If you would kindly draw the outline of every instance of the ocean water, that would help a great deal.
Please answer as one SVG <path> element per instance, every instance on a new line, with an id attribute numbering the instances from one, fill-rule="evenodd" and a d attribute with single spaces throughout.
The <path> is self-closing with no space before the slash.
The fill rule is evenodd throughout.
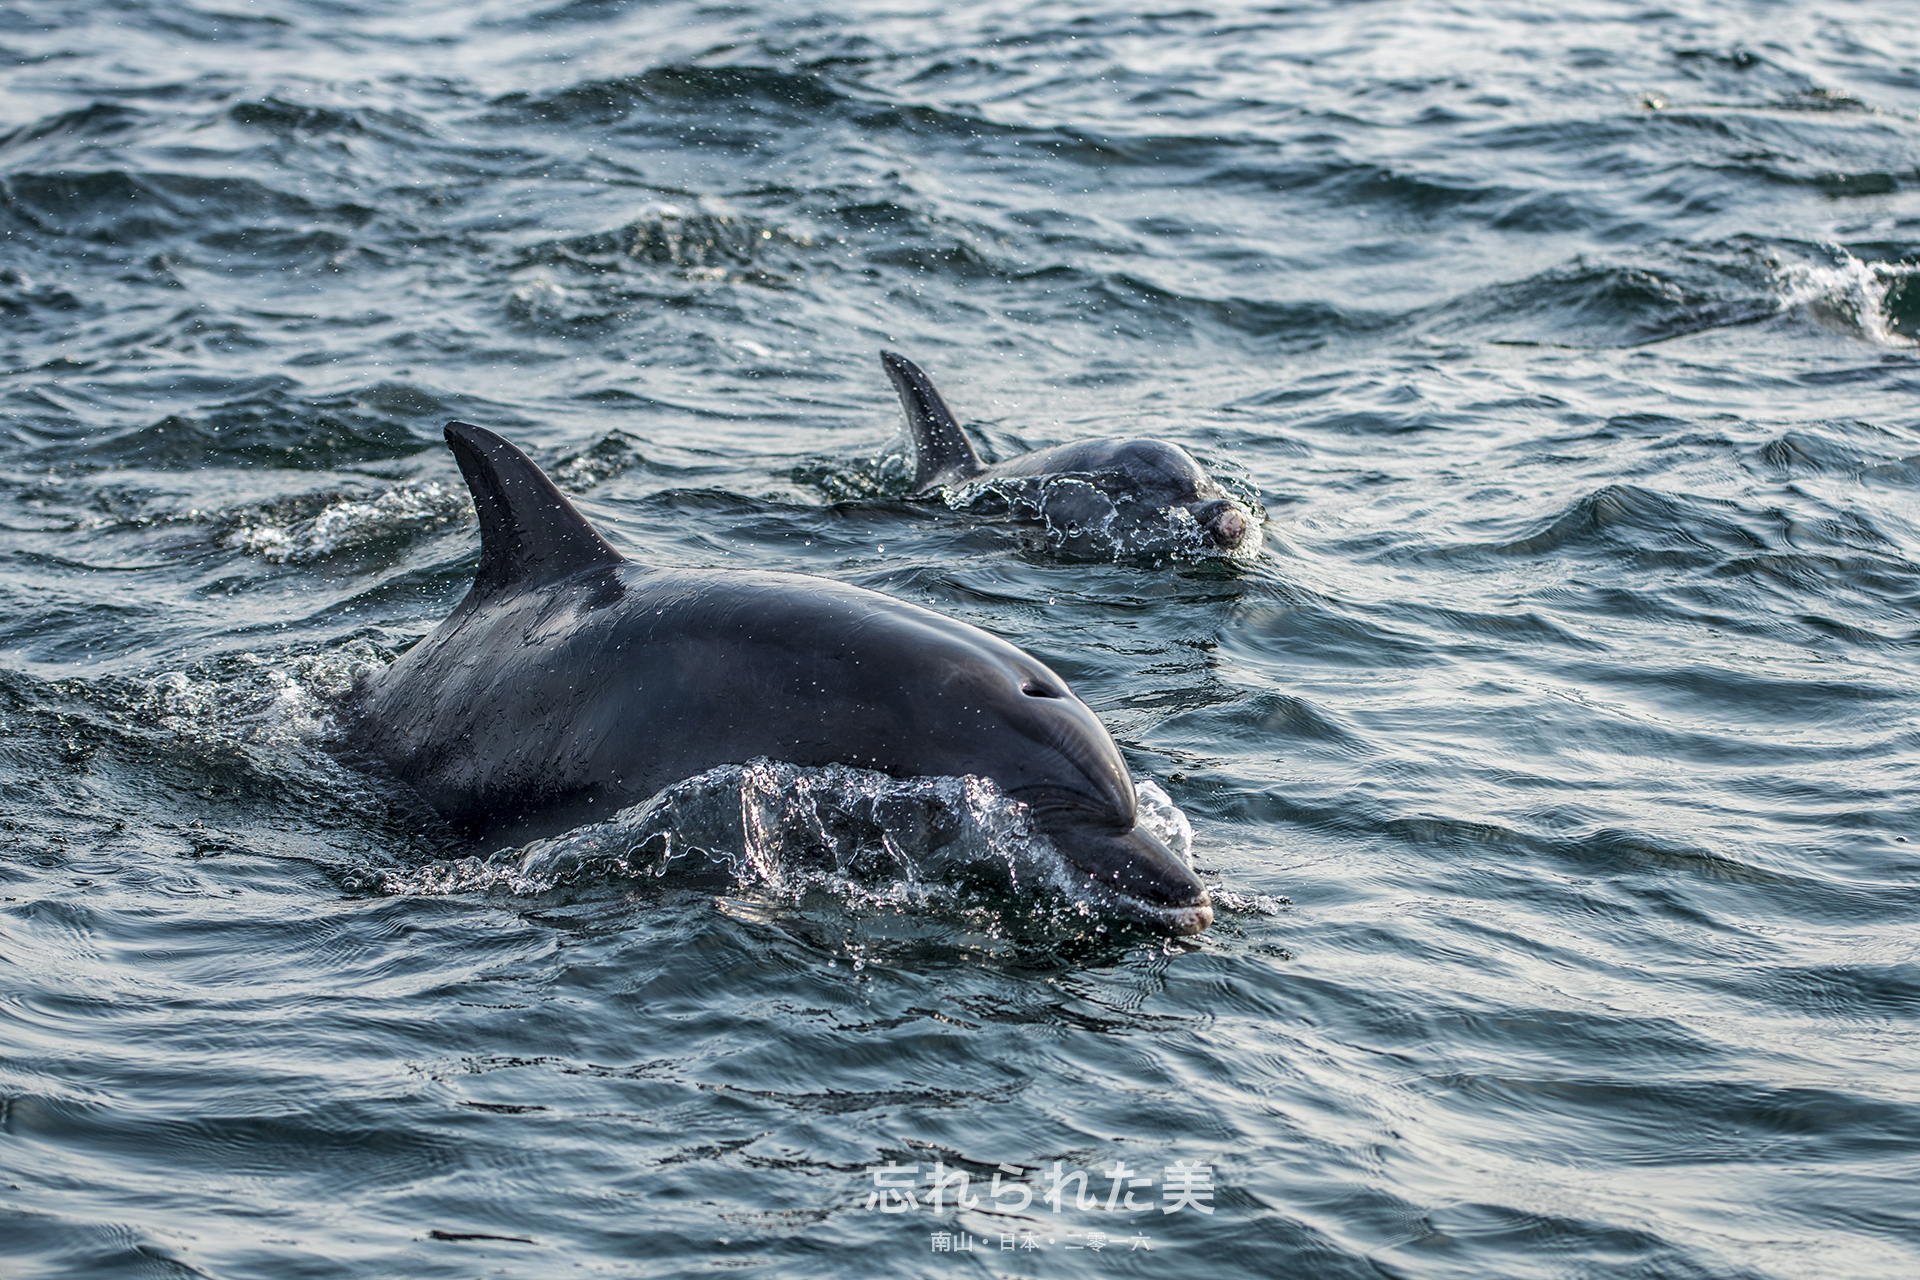
<path id="1" fill-rule="evenodd" d="M 12 0 L 0 13 L 0 1265 L 6 1277 L 992 1276 L 1856 1278 L 1919 1275 L 1920 681 L 1920 14 L 1897 2 L 1381 0 L 1126 9 L 1089 3 L 744 3 Z M 356 750 L 339 698 L 447 614 L 477 563 L 472 509 L 438 431 L 459 416 L 520 441 L 631 558 L 664 565 L 803 570 L 930 604 L 1030 648 L 1098 710 L 1218 897 L 1214 928 L 1176 944 L 909 875 L 808 868 L 781 824 L 905 787 L 1001 841 L 1005 815 L 956 781 L 895 784 L 753 764 L 675 792 L 708 826 L 648 828 L 644 849 L 593 829 L 529 851 L 468 847 Z M 992 455 L 1116 432 L 1178 440 L 1266 514 L 1259 554 L 1228 560 L 1091 546 L 900 495 L 900 412 L 876 356 L 886 346 L 922 363 Z"/>

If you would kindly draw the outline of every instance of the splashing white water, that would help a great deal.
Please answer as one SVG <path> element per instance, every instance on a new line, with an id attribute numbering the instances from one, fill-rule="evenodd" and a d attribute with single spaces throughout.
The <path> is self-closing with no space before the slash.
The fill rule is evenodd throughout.
<path id="1" fill-rule="evenodd" d="M 1782 266 L 1778 272 L 1782 294 L 1781 311 L 1799 310 L 1820 325 L 1885 347 L 1910 348 L 1920 344 L 1896 330 L 1888 303 L 1893 290 L 1920 272 L 1920 268 L 1902 264 L 1867 263 L 1843 252 L 1835 264 L 1795 263 Z"/>
<path id="2" fill-rule="evenodd" d="M 1211 545 L 1189 508 L 1179 505 L 1156 506 L 1114 498 L 1092 482 L 1069 475 L 1029 478 L 993 478 L 941 489 L 940 499 L 952 510 L 1038 526 L 1049 552 L 1088 558 L 1170 555 L 1185 558 L 1254 558 L 1259 554 L 1264 516 L 1257 503 L 1242 494 L 1232 499 L 1252 532 L 1230 551 Z"/>
<path id="3" fill-rule="evenodd" d="M 371 497 L 342 497 L 332 501 L 311 517 L 283 517 L 270 510 L 255 512 L 242 519 L 225 538 L 229 546 L 276 563 L 308 563 L 374 543 L 395 535 L 443 525 L 472 513 L 471 500 L 463 490 L 457 491 L 438 481 L 403 483 Z"/>
<path id="4" fill-rule="evenodd" d="M 271 743 L 310 743 L 328 740 L 340 731 L 334 710 L 361 670 L 388 660 L 369 642 L 357 639 L 340 648 L 271 659 L 248 653 L 235 654 L 211 670 L 172 670 L 136 683 L 130 692 L 129 709 L 165 729 L 196 740 Z"/>
<path id="5" fill-rule="evenodd" d="M 1192 827 L 1185 813 L 1178 808 L 1160 785 L 1152 779 L 1135 779 L 1138 808 L 1137 826 L 1154 836 L 1191 867 Z"/>
<path id="6" fill-rule="evenodd" d="M 1029 830 L 1027 807 L 1002 795 L 990 781 L 975 777 L 900 778 L 838 765 L 808 768 L 761 760 L 709 770 L 601 821 L 513 849 L 380 873 L 368 887 L 389 894 L 443 895 L 495 891 L 526 897 L 590 881 L 654 881 L 674 873 L 724 872 L 732 890 L 791 902 L 820 887 L 852 902 L 874 907 L 944 909 L 976 905 L 983 893 L 1005 907 L 1010 893 L 1026 915 L 1085 920 L 1094 914 L 1076 891 L 1083 887 L 1048 839 Z M 1139 780 L 1140 826 L 1189 862 L 1192 836 L 1189 820 L 1157 784 Z"/>

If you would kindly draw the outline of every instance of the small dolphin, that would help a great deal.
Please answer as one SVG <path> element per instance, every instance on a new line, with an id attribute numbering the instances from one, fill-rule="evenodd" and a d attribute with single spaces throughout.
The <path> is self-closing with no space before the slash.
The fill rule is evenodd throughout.
<path id="1" fill-rule="evenodd" d="M 1207 890 L 1183 861 L 1137 823 L 1137 798 L 1124 760 L 1102 724 L 1054 672 L 1022 650 L 971 625 L 878 593 L 811 576 L 758 571 L 654 569 L 631 563 L 602 538 L 523 452 L 487 429 L 455 421 L 444 431 L 473 495 L 481 527 L 481 562 L 467 597 L 439 627 L 358 692 L 358 706 L 373 748 L 441 814 L 468 828 L 521 841 L 605 817 L 707 769 L 764 757 L 801 766 L 843 764 L 903 777 L 976 775 L 1028 807 L 1030 824 L 1059 850 L 1079 894 L 1093 905 L 1179 935 L 1206 929 L 1213 915 Z"/>
<path id="2" fill-rule="evenodd" d="M 930 379 L 916 364 L 896 352 L 881 351 L 882 362 L 900 397 L 915 446 L 916 466 L 912 496 L 929 497 L 941 492 L 994 493 L 1016 518 L 1041 519 L 1059 527 L 1078 526 L 1117 516 L 1125 529 L 1146 533 L 1172 515 L 1208 550 L 1229 553 L 1249 545 L 1259 525 L 1251 510 L 1229 497 L 1184 448 L 1156 439 L 1096 438 L 1037 450 L 991 466 L 984 464 Z"/>

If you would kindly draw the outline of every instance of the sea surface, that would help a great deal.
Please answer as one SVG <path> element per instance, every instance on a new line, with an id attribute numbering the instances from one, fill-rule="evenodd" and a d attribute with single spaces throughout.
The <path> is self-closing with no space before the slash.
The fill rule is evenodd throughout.
<path id="1" fill-rule="evenodd" d="M 1084 0 L 624 3 L 619 0 L 12 0 L 0 9 L 0 1275 L 45 1277 L 912 1276 L 1862 1280 L 1920 1275 L 1920 47 L 1920 12 L 1903 0 L 1455 0 L 1110 6 Z M 977 840 L 1004 840 L 961 781 L 899 782 L 750 761 L 662 800 L 704 813 L 703 857 L 644 859 L 601 828 L 519 852 L 466 845 L 360 753 L 341 697 L 446 616 L 477 564 L 473 511 L 439 430 L 457 416 L 518 440 L 630 558 L 658 566 L 800 570 L 929 604 L 1031 649 L 1097 710 L 1217 897 L 1214 928 L 1176 943 L 927 874 L 829 874 L 782 837 L 809 795 L 836 812 L 891 785 L 950 800 Z M 1258 554 L 1228 559 L 1095 546 L 903 495 L 901 413 L 876 356 L 886 347 L 922 363 L 992 456 L 1115 432 L 1177 440 L 1265 514 Z"/>

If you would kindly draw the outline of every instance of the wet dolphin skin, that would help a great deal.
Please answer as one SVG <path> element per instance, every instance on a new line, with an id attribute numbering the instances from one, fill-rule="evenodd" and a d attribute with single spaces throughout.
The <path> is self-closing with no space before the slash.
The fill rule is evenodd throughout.
<path id="1" fill-rule="evenodd" d="M 445 433 L 473 493 L 482 533 L 481 561 L 469 595 L 439 627 L 361 691 L 359 705 L 372 746 L 444 816 L 482 832 L 525 839 L 605 816 L 709 768 L 763 757 L 804 766 L 846 764 L 899 777 L 976 775 L 1028 807 L 1032 826 L 1060 851 L 1078 895 L 1104 911 L 1177 934 L 1199 932 L 1213 919 L 1207 891 L 1185 862 L 1139 825 L 1132 778 L 1109 733 L 1057 675 L 1026 652 L 973 626 L 882 594 L 812 576 L 754 571 L 654 569 L 631 563 L 602 538 L 523 452 L 486 428 L 454 422 Z"/>

